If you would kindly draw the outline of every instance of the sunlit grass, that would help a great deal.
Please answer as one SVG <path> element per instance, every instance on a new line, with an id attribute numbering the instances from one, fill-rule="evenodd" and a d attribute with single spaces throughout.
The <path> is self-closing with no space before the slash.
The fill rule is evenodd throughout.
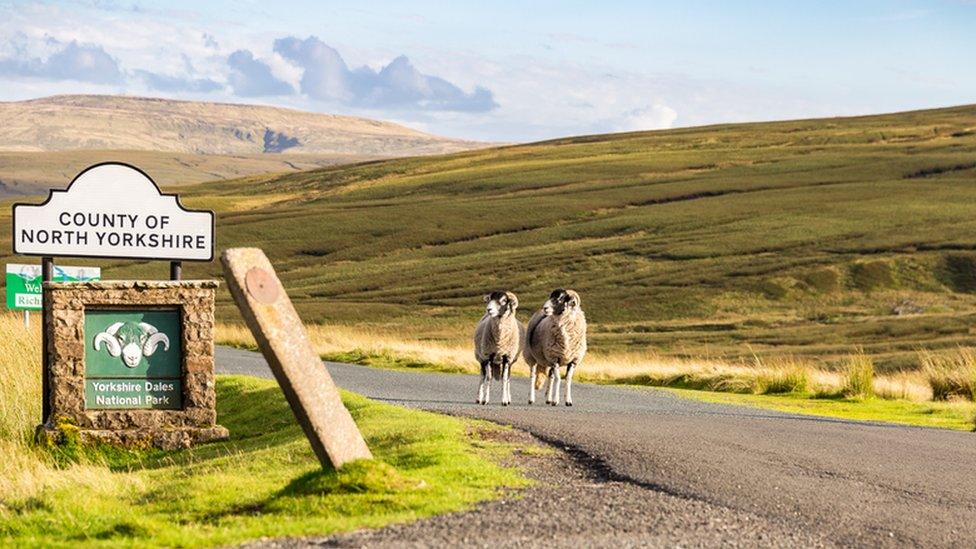
<path id="1" fill-rule="evenodd" d="M 734 362 L 707 358 L 685 359 L 663 356 L 653 352 L 588 353 L 576 375 L 579 380 L 601 383 L 635 384 L 744 393 L 816 392 L 824 394 L 841 394 L 849 380 L 848 372 L 828 370 L 808 361 L 795 357 L 754 358 L 751 362 Z M 308 325 L 307 329 L 314 347 L 324 359 L 398 369 L 421 369 L 429 371 L 477 373 L 478 367 L 470 346 L 462 342 L 447 343 L 416 339 L 408 333 L 394 329 L 381 330 L 338 325 Z M 880 395 L 922 401 L 932 397 L 919 373 L 902 372 L 875 376 L 872 382 Z M 216 334 L 217 343 L 254 350 L 256 345 L 249 331 L 243 325 L 218 323 Z M 512 375 L 527 375 L 527 369 L 522 362 L 517 362 Z"/>
<path id="2" fill-rule="evenodd" d="M 517 446 L 500 440 L 501 427 L 378 403 L 350 393 L 343 393 L 343 401 L 361 429 L 376 459 L 352 463 L 340 470 L 322 469 L 275 382 L 240 376 L 217 376 L 218 421 L 230 430 L 232 439 L 176 452 L 112 450 L 107 447 L 85 447 L 70 455 L 33 446 L 30 434 L 39 420 L 39 350 L 37 332 L 26 333 L 13 315 L 0 315 L 0 363 L 2 367 L 0 439 L 0 545 L 181 547 L 227 545 L 265 536 L 320 535 L 363 527 L 374 527 L 469 507 L 476 502 L 495 497 L 501 488 L 524 486 L 526 482 L 515 469 L 498 466 Z"/>
<path id="3" fill-rule="evenodd" d="M 666 389 L 685 398 L 715 403 L 750 406 L 790 413 L 864 421 L 876 421 L 918 426 L 973 431 L 976 406 L 968 402 L 920 402 L 874 398 L 812 398 L 806 394 L 786 394 L 764 395 L 725 393 L 676 389 Z"/>
<path id="4" fill-rule="evenodd" d="M 971 348 L 961 347 L 953 350 L 940 352 L 926 351 L 920 351 L 920 358 L 922 365 L 922 372 L 928 381 L 936 400 L 948 400 L 952 398 L 962 398 L 976 402 L 976 352 Z"/>

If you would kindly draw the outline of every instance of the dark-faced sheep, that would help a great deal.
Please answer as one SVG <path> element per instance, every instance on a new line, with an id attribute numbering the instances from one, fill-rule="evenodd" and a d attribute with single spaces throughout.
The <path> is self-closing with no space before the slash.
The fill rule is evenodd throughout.
<path id="1" fill-rule="evenodd" d="M 581 308 L 581 300 L 579 294 L 572 290 L 557 289 L 553 291 L 541 310 L 534 315 L 530 321 L 527 333 L 527 343 L 523 355 L 529 365 L 532 379 L 529 402 L 533 404 L 535 389 L 540 388 L 542 380 L 540 374 L 545 374 L 547 399 L 547 404 L 557 405 L 559 401 L 560 379 L 560 366 L 566 366 L 566 406 L 573 406 L 572 381 L 575 370 L 581 362 L 587 351 L 585 314 Z M 543 368 L 542 372 L 536 371 L 539 366 Z"/>
<path id="2" fill-rule="evenodd" d="M 521 352 L 524 339 L 524 327 L 516 320 L 516 312 L 518 305 L 518 298 L 514 293 L 506 291 L 495 291 L 485 296 L 486 312 L 476 327 L 474 338 L 475 356 L 481 367 L 481 375 L 477 403 L 488 405 L 492 378 L 502 381 L 502 404 L 506 406 L 511 403 L 510 379 L 511 367 Z"/>

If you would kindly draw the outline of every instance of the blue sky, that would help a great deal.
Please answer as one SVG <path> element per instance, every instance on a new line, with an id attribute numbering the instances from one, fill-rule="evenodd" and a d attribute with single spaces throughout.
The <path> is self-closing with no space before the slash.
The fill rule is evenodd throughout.
<path id="1" fill-rule="evenodd" d="M 328 2 L 296 1 L 140 2 L 136 1 L 0 2 L 0 100 L 18 100 L 60 93 L 113 93 L 264 104 L 393 120 L 433 133 L 481 140 L 523 141 L 568 135 L 757 120 L 859 114 L 976 103 L 976 0 L 805 2 L 613 2 Z"/>

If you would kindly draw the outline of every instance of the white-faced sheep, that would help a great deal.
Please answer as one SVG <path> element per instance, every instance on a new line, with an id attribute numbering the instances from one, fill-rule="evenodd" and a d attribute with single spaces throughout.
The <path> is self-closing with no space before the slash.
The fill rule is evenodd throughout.
<path id="1" fill-rule="evenodd" d="M 481 367 L 481 379 L 479 387 L 477 404 L 489 404 L 490 386 L 492 378 L 502 380 L 502 404 L 506 406 L 511 403 L 510 379 L 511 367 L 521 352 L 524 339 L 525 329 L 516 319 L 516 312 L 518 305 L 518 298 L 514 293 L 506 291 L 495 291 L 485 296 L 486 312 L 476 327 L 474 338 L 475 356 Z"/>
<path id="2" fill-rule="evenodd" d="M 559 401 L 560 377 L 560 366 L 566 366 L 566 406 L 573 406 L 572 381 L 575 370 L 581 362 L 587 350 L 585 314 L 581 308 L 581 300 L 579 294 L 572 290 L 557 289 L 553 291 L 541 310 L 534 315 L 530 321 L 527 333 L 527 341 L 523 355 L 530 367 L 530 375 L 532 379 L 529 402 L 533 403 L 536 389 L 541 387 L 544 373 L 546 381 L 547 404 L 557 405 Z M 542 366 L 542 371 L 537 371 L 538 366 Z"/>

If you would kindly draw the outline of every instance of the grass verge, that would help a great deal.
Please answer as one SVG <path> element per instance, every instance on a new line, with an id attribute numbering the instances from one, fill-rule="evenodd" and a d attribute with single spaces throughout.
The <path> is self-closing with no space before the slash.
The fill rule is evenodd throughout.
<path id="1" fill-rule="evenodd" d="M 726 395 L 727 401 L 714 396 L 716 402 L 758 406 L 791 412 L 959 429 L 971 429 L 976 421 L 976 406 L 965 402 L 955 402 L 972 384 L 976 352 L 960 349 L 947 353 L 919 353 L 928 366 L 927 372 L 898 372 L 878 375 L 870 356 L 858 351 L 843 359 L 840 371 L 827 370 L 796 357 L 756 357 L 749 363 L 733 363 L 704 359 L 699 360 L 667 358 L 648 353 L 589 354 L 576 378 L 581 381 L 604 384 L 651 386 L 683 390 L 682 395 Z M 313 344 L 324 359 L 401 370 L 476 373 L 476 364 L 469 350 L 459 342 L 450 344 L 412 339 L 399 334 L 356 329 L 348 326 L 309 325 L 309 333 Z M 220 324 L 217 331 L 218 342 L 248 349 L 257 348 L 247 331 L 238 325 Z M 946 380 L 943 384 L 955 388 L 944 392 L 953 402 L 933 401 L 933 390 L 941 387 L 934 380 Z M 517 376 L 527 373 L 523 365 L 517 364 L 513 372 Z"/>
<path id="2" fill-rule="evenodd" d="M 107 452 L 100 448 L 89 448 L 73 463 L 59 463 L 48 452 L 14 440 L 2 441 L 6 464 L 2 469 L 0 500 L 0 539 L 15 546 L 156 546 L 187 547 L 225 545 L 261 537 L 319 535 L 365 527 L 373 527 L 459 510 L 497 495 L 502 488 L 527 485 L 517 471 L 497 464 L 516 449 L 495 431 L 504 429 L 491 424 L 448 417 L 374 402 L 347 392 L 342 397 L 367 439 L 376 459 L 351 463 L 338 471 L 321 469 L 275 382 L 242 376 L 218 376 L 217 384 L 219 422 L 231 429 L 231 440 L 178 452 Z"/>
<path id="3" fill-rule="evenodd" d="M 888 400 L 877 398 L 852 398 L 846 397 L 812 398 L 810 394 L 802 393 L 765 394 L 760 395 L 667 388 L 663 389 L 685 398 L 713 403 L 749 406 L 791 413 L 854 420 L 887 422 L 891 423 L 969 431 L 973 430 L 975 407 L 969 402 L 915 402 L 904 400 Z"/>

